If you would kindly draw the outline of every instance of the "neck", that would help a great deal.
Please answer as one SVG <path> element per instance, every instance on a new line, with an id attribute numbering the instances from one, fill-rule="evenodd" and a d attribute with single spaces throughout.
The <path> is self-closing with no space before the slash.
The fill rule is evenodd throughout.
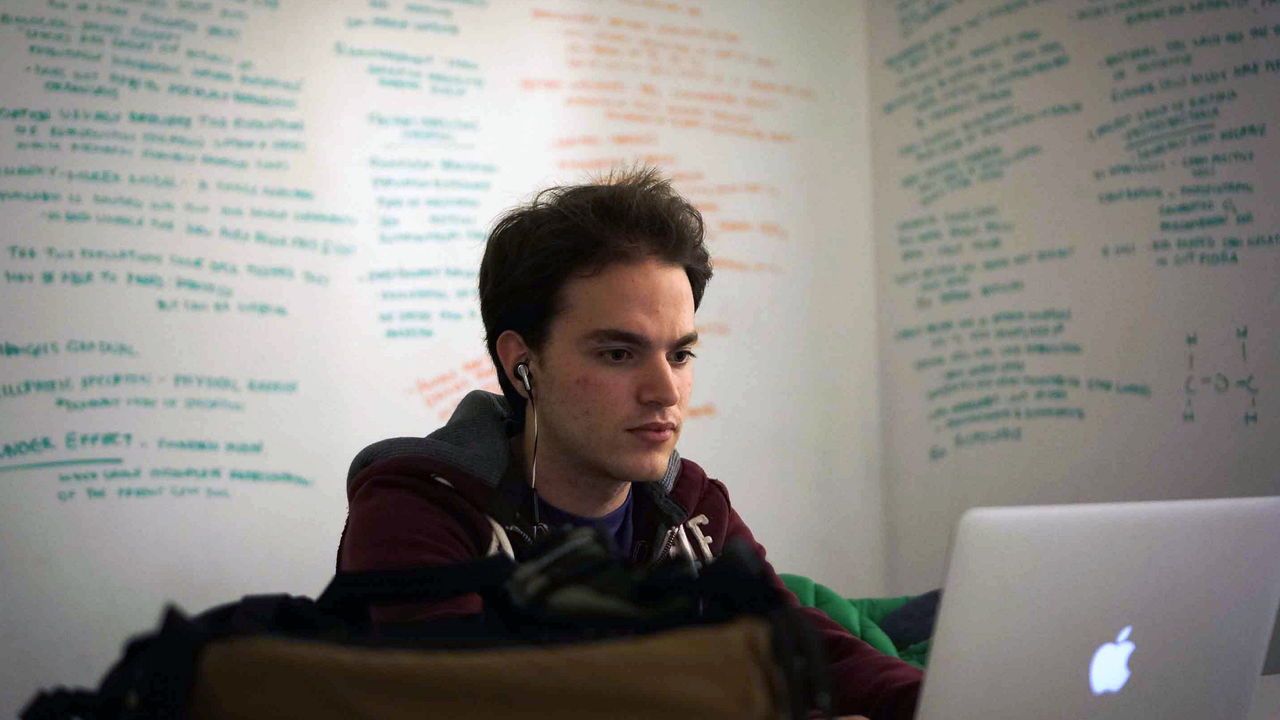
<path id="1" fill-rule="evenodd" d="M 545 435 L 541 440 L 537 460 L 536 493 L 540 500 L 568 513 L 585 517 L 601 517 L 621 507 L 628 495 L 631 483 L 608 478 L 591 476 L 559 462 L 555 452 L 548 452 Z M 533 472 L 533 431 L 530 423 L 526 423 L 524 433 L 511 438 L 511 447 L 514 460 L 520 463 L 526 484 L 530 483 Z"/>

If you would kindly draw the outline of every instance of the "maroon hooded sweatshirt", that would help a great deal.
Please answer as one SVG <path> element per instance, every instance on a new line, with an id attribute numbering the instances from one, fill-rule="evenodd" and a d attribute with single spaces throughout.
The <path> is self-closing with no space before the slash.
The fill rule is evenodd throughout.
<path id="1" fill-rule="evenodd" d="M 512 461 L 508 439 L 514 432 L 504 398 L 477 390 L 465 398 L 446 426 L 426 438 L 394 438 L 367 447 L 354 460 L 348 478 L 349 515 L 337 556 L 340 571 L 386 570 L 469 562 L 486 556 L 494 542 L 494 530 L 488 514 L 500 489 L 511 487 L 513 476 L 525 490 L 521 469 Z M 875 720 L 910 720 L 914 712 L 923 674 L 911 665 L 876 651 L 815 608 L 800 608 L 822 637 L 832 676 L 835 714 L 864 714 Z M 698 528 L 716 555 L 729 538 L 744 538 L 764 560 L 765 551 L 732 507 L 724 484 L 707 476 L 701 467 L 674 452 L 665 475 L 647 492 L 633 493 L 633 541 L 629 553 L 632 563 L 644 563 L 658 556 L 669 530 L 657 505 L 671 500 L 687 518 L 707 518 Z M 441 602 L 378 608 L 374 613 L 375 622 L 416 621 L 479 613 L 481 598 L 471 595 Z M 768 579 L 794 607 L 800 605 L 766 561 Z"/>

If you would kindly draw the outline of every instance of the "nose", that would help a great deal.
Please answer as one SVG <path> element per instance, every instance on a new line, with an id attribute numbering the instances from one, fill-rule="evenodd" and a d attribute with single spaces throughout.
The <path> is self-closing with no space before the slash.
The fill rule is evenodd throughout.
<path id="1" fill-rule="evenodd" d="M 669 407 L 677 405 L 680 399 L 680 387 L 677 369 L 673 368 L 665 357 L 661 357 L 647 364 L 643 371 L 638 389 L 639 400 L 642 404 Z"/>

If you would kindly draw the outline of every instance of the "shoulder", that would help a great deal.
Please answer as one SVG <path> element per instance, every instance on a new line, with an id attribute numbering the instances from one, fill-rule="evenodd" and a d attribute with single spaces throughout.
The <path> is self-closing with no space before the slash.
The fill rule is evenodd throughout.
<path id="1" fill-rule="evenodd" d="M 348 502 L 353 505 L 360 499 L 391 486 L 403 489 L 414 489 L 428 496 L 436 496 L 452 501 L 462 501 L 478 510 L 486 508 L 494 490 L 490 484 L 463 471 L 451 464 L 431 455 L 405 452 L 371 462 L 357 470 L 353 469 L 348 479 L 347 492 Z"/>
<path id="2" fill-rule="evenodd" d="M 729 522 L 733 512 L 728 490 L 724 483 L 717 479 L 709 476 L 701 466 L 694 461 L 681 457 L 682 468 L 670 492 L 671 498 L 684 508 L 690 516 L 705 515 L 714 523 Z"/>
<path id="3" fill-rule="evenodd" d="M 369 464 L 353 476 L 348 485 L 348 519 L 339 550 L 339 564 L 344 569 L 377 569 L 459 562 L 479 556 L 489 544 L 491 529 L 485 511 L 493 490 L 484 483 L 430 457 L 403 454 Z"/>
<path id="4" fill-rule="evenodd" d="M 681 468 L 669 492 L 670 497 L 691 513 L 697 505 L 710 500 L 722 499 L 727 502 L 727 492 L 722 483 L 709 476 L 699 464 L 685 457 L 680 457 Z"/>

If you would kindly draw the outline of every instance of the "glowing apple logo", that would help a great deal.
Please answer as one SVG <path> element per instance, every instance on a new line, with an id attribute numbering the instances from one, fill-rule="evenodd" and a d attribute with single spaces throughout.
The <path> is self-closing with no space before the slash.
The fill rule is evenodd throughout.
<path id="1" fill-rule="evenodd" d="M 1135 644 L 1128 640 L 1133 626 L 1126 626 L 1119 634 L 1114 643 L 1106 643 L 1099 647 L 1093 656 L 1090 666 L 1089 675 L 1090 686 L 1094 695 L 1118 692 L 1129 680 L 1131 673 L 1128 667 L 1129 658 L 1136 648 Z"/>

